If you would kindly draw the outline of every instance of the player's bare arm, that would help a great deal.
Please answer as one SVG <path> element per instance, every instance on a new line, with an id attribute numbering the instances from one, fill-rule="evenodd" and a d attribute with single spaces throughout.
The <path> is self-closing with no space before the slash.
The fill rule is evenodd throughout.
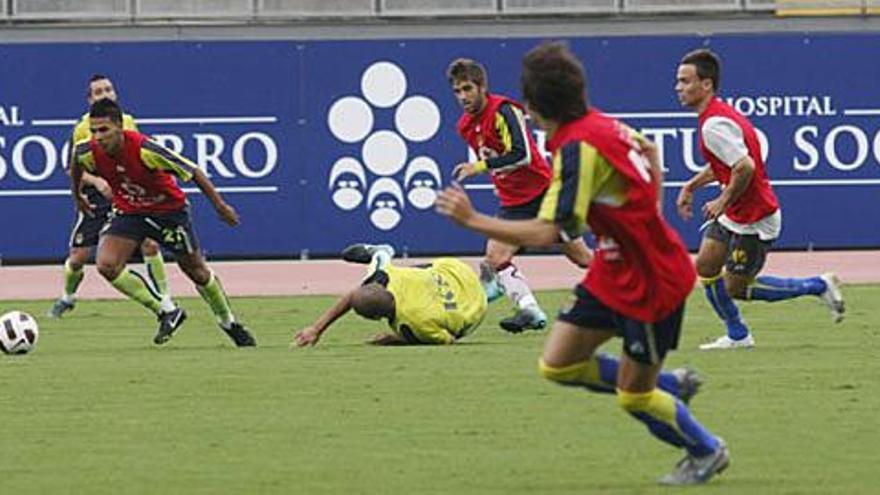
<path id="1" fill-rule="evenodd" d="M 107 199 L 112 199 L 113 195 L 111 187 L 104 179 L 99 176 L 83 171 L 82 178 L 82 183 L 87 186 L 92 186 L 103 196 Z"/>
<path id="2" fill-rule="evenodd" d="M 664 177 L 657 145 L 647 139 L 641 139 L 640 146 L 645 157 L 649 161 L 651 177 L 656 188 L 658 208 L 662 212 L 663 198 L 663 183 Z"/>
<path id="3" fill-rule="evenodd" d="M 369 340 L 368 339 L 368 344 L 372 345 L 383 346 L 393 346 L 408 345 L 408 343 L 400 337 L 392 333 L 381 333 L 374 336 Z"/>
<path id="4" fill-rule="evenodd" d="M 82 188 L 84 171 L 83 170 L 76 160 L 73 160 L 70 165 L 71 191 L 72 196 L 78 209 L 89 216 L 93 216 L 94 214 L 95 205 L 91 204 L 85 195 L 81 193 Z"/>
<path id="5" fill-rule="evenodd" d="M 708 184 L 715 182 L 716 178 L 711 168 L 707 166 L 704 170 L 692 177 L 682 188 L 679 193 L 676 204 L 679 215 L 686 220 L 690 219 L 693 215 L 692 211 L 693 197 L 693 192 L 698 189 Z"/>
<path id="6" fill-rule="evenodd" d="M 702 208 L 705 219 L 714 219 L 719 216 L 742 195 L 751 181 L 754 170 L 754 163 L 750 157 L 746 156 L 736 163 L 732 169 L 730 183 L 723 189 L 721 194 L 715 199 L 707 202 Z"/>
<path id="7" fill-rule="evenodd" d="M 557 241 L 559 234 L 559 226 L 537 218 L 528 220 L 506 220 L 485 215 L 475 211 L 464 189 L 456 183 L 440 192 L 435 203 L 435 210 L 439 213 L 450 218 L 458 224 L 487 236 L 513 245 L 542 247 L 552 245 Z"/>
<path id="8" fill-rule="evenodd" d="M 314 346 L 320 339 L 322 334 L 339 318 L 348 312 L 352 307 L 351 301 L 353 290 L 338 299 L 336 303 L 322 314 L 313 324 L 302 329 L 295 334 L 291 347 L 295 345 L 300 347 L 307 346 Z"/>
<path id="9" fill-rule="evenodd" d="M 239 216 L 233 207 L 226 203 L 220 195 L 211 181 L 207 177 L 201 169 L 195 169 L 193 173 L 193 179 L 199 188 L 211 202 L 218 214 L 224 222 L 231 226 L 237 226 L 240 222 Z"/>

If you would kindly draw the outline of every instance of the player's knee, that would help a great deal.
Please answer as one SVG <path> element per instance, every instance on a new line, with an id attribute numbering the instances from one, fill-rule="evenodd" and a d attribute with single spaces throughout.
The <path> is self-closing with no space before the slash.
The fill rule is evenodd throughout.
<path id="1" fill-rule="evenodd" d="M 702 259 L 698 257 L 695 264 L 699 277 L 708 279 L 711 278 L 716 278 L 721 272 L 723 264 L 713 259 Z"/>
<path id="2" fill-rule="evenodd" d="M 486 253 L 485 258 L 485 262 L 492 268 L 496 271 L 504 267 L 510 263 L 513 257 L 507 253 L 493 252 L 491 251 Z"/>
<path id="3" fill-rule="evenodd" d="M 88 250 L 84 253 L 79 252 L 75 252 L 72 250 L 69 255 L 66 261 L 66 265 L 72 270 L 77 271 L 81 270 L 85 264 L 88 258 Z"/>
<path id="4" fill-rule="evenodd" d="M 729 283 L 725 282 L 725 287 L 728 293 L 732 298 L 741 300 L 746 299 L 747 286 L 744 284 L 733 282 L 735 283 Z"/>
<path id="5" fill-rule="evenodd" d="M 625 411 L 631 414 L 635 414 L 641 412 L 646 411 L 649 405 L 651 397 L 651 392 L 645 393 L 634 393 L 628 392 L 618 389 L 617 392 L 618 405 Z"/>
<path id="6" fill-rule="evenodd" d="M 110 262 L 112 261 L 98 259 L 96 262 L 96 266 L 97 270 L 101 275 L 102 277 L 111 282 L 118 277 L 122 270 L 122 266 L 116 263 Z"/>
<path id="7" fill-rule="evenodd" d="M 141 245 L 141 251 L 143 255 L 148 256 L 156 256 L 159 252 L 159 246 L 157 242 L 150 239 L 144 239 Z"/>
<path id="8" fill-rule="evenodd" d="M 177 256 L 177 262 L 179 267 L 190 280 L 196 284 L 201 285 L 207 284 L 210 280 L 212 272 L 202 257 L 198 255 Z"/>
<path id="9" fill-rule="evenodd" d="M 181 267 L 190 280 L 196 284 L 201 285 L 205 285 L 210 281 L 211 275 L 211 271 L 204 264 L 203 266 L 194 266 L 185 268 Z"/>
<path id="10" fill-rule="evenodd" d="M 577 373 L 571 366 L 563 367 L 551 366 L 542 358 L 540 358 L 538 364 L 538 374 L 545 379 L 561 384 L 569 384 L 574 382 L 577 377 Z"/>

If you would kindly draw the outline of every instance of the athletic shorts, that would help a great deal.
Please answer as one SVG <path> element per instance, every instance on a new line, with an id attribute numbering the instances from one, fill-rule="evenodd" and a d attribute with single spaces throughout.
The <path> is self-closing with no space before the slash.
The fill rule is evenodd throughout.
<path id="1" fill-rule="evenodd" d="M 655 364 L 661 362 L 669 351 L 677 348 L 684 314 L 684 303 L 664 319 L 653 323 L 640 322 L 616 312 L 605 305 L 579 284 L 574 290 L 571 303 L 560 309 L 557 319 L 580 327 L 586 330 L 606 330 L 613 331 L 623 338 L 623 351 L 631 358 L 643 364 Z"/>
<path id="2" fill-rule="evenodd" d="M 758 235 L 745 235 L 736 233 L 726 228 L 719 221 L 714 221 L 707 227 L 704 236 L 725 244 L 728 250 L 728 254 L 725 264 L 725 268 L 729 273 L 754 278 L 762 269 L 766 261 L 767 256 L 773 241 L 762 241 Z"/>
<path id="3" fill-rule="evenodd" d="M 70 235 L 69 246 L 74 248 L 95 247 L 98 243 L 99 235 L 102 228 L 109 219 L 111 211 L 111 203 L 105 198 L 99 195 L 100 200 L 91 195 L 88 195 L 90 203 L 94 205 L 93 215 L 86 214 L 81 211 L 77 211 L 77 218 Z"/>
<path id="4" fill-rule="evenodd" d="M 523 204 L 512 206 L 500 206 L 496 213 L 496 217 L 511 220 L 522 220 L 531 219 L 537 217 L 545 194 L 543 192 L 529 202 Z"/>
<path id="5" fill-rule="evenodd" d="M 176 254 L 190 254 L 198 251 L 199 243 L 193 229 L 189 206 L 171 213 L 125 214 L 114 210 L 101 235 L 113 235 L 130 239 L 141 243 L 146 237 L 157 241 L 164 247 Z"/>
<path id="6" fill-rule="evenodd" d="M 537 217 L 539 213 L 544 197 L 543 192 L 534 199 L 524 204 L 513 206 L 500 206 L 497 211 L 495 217 L 508 220 L 529 220 Z M 556 242 L 563 243 L 569 242 L 561 233 Z"/>

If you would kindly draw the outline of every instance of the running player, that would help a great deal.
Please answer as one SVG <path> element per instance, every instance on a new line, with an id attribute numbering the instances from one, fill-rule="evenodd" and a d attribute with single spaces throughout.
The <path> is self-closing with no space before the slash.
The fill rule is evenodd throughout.
<path id="1" fill-rule="evenodd" d="M 192 226 L 189 206 L 184 193 L 174 180 L 175 176 L 183 180 L 192 179 L 211 203 L 223 221 L 235 227 L 240 221 L 237 212 L 223 200 L 211 182 L 194 163 L 137 132 L 124 130 L 122 109 L 110 99 L 100 99 L 91 106 L 89 116 L 92 139 L 77 143 L 71 164 L 72 192 L 79 208 L 86 214 L 92 214 L 94 207 L 80 192 L 83 169 L 105 179 L 112 190 L 114 213 L 102 232 L 96 262 L 98 270 L 116 289 L 157 315 L 160 323 L 153 343 L 162 344 L 168 341 L 187 316 L 184 310 L 158 297 L 144 279 L 133 274 L 126 266 L 126 262 L 145 237 L 156 239 L 173 252 L 179 267 L 194 283 L 201 297 L 208 303 L 221 328 L 237 346 L 253 346 L 256 342 L 243 325 L 236 321 L 225 292 L 218 278 L 206 264 Z"/>
<path id="2" fill-rule="evenodd" d="M 584 69 L 564 44 L 544 43 L 527 54 L 523 62 L 522 84 L 525 103 L 534 121 L 548 132 L 548 148 L 553 154 L 553 180 L 536 219 L 518 221 L 493 218 L 474 211 L 464 190 L 456 185 L 446 188 L 437 198 L 436 209 L 467 228 L 516 245 L 548 245 L 564 230 L 572 239 L 583 234 L 588 226 L 597 237 L 598 246 L 586 278 L 575 288 L 573 302 L 561 310 L 546 343 L 539 367 L 541 376 L 567 386 L 592 384 L 604 369 L 615 369 L 618 404 L 634 418 L 643 423 L 657 439 L 687 452 L 674 471 L 659 480 L 665 484 L 701 484 L 727 467 L 730 458 L 725 443 L 695 420 L 685 403 L 657 385 L 666 352 L 677 347 L 686 299 L 696 280 L 695 270 L 683 242 L 662 217 L 659 206 L 662 177 L 656 148 L 615 119 L 587 106 Z M 596 354 L 598 347 L 615 336 L 623 337 L 623 353 L 619 359 Z"/>
<path id="3" fill-rule="evenodd" d="M 697 269 L 706 296 L 716 313 L 726 326 L 727 334 L 699 347 L 704 350 L 752 348 L 755 342 L 733 299 L 776 302 L 806 295 L 816 296 L 830 309 L 835 323 L 843 319 L 844 301 L 835 275 L 831 273 L 805 278 L 784 278 L 772 276 L 757 276 L 764 264 L 770 247 L 780 234 L 782 218 L 777 199 L 768 180 L 757 134 L 749 120 L 716 96 L 720 81 L 720 59 L 708 49 L 699 49 L 685 55 L 677 69 L 675 89 L 681 103 L 698 113 L 700 150 L 710 166 L 694 176 L 683 186 L 677 199 L 678 213 L 687 220 L 692 217 L 693 191 L 716 181 L 722 185 L 722 192 L 714 199 L 704 204 L 702 210 L 707 223 L 696 261 Z"/>
<path id="4" fill-rule="evenodd" d="M 507 219 L 528 219 L 536 216 L 543 197 L 550 183 L 551 172 L 525 122 L 522 106 L 510 98 L 489 92 L 486 71 L 482 65 L 471 59 L 456 59 L 447 68 L 447 77 L 457 100 L 464 111 L 457 125 L 458 132 L 478 157 L 478 161 L 458 164 L 452 172 L 457 182 L 478 174 L 489 173 L 500 203 L 496 216 Z M 524 275 L 512 261 L 520 246 L 488 238 L 485 254 L 485 264 L 497 273 L 500 286 L 519 310 L 514 316 L 504 319 L 499 323 L 505 330 L 515 333 L 528 329 L 540 329 L 546 326 L 547 318 L 529 287 Z M 589 265 L 591 255 L 582 238 L 578 237 L 563 243 L 562 250 L 575 263 L 582 267 Z"/>
<path id="5" fill-rule="evenodd" d="M 69 254 L 64 264 L 64 291 L 62 296 L 54 302 L 46 316 L 60 318 L 64 313 L 74 309 L 76 300 L 76 292 L 84 277 L 84 267 L 93 249 L 97 246 L 100 229 L 107 221 L 111 211 L 112 192 L 104 179 L 89 173 L 83 173 L 83 192 L 95 207 L 94 214 L 90 217 L 79 210 L 69 241 Z M 147 273 L 156 292 L 163 298 L 170 300 L 170 296 L 162 253 L 156 241 L 146 238 L 140 246 Z M 106 75 L 96 74 L 90 78 L 87 93 L 87 100 L 89 105 L 102 98 L 107 98 L 117 102 L 117 95 L 112 82 Z M 88 111 L 81 118 L 74 128 L 70 142 L 71 156 L 76 143 L 91 138 Z M 131 115 L 123 114 L 123 129 L 137 131 L 135 121 Z"/>

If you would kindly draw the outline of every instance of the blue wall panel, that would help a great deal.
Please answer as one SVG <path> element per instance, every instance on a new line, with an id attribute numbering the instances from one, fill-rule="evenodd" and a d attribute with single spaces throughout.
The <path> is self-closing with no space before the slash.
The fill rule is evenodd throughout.
<path id="1" fill-rule="evenodd" d="M 449 223 L 430 209 L 434 188 L 447 184 L 452 167 L 469 156 L 454 130 L 460 112 L 446 83 L 444 70 L 451 59 L 464 55 L 483 61 L 489 70 L 492 90 L 517 97 L 521 56 L 539 40 L 447 39 L 439 40 L 207 42 L 0 45 L 6 69 L 0 76 L 0 221 L 0 255 L 6 260 L 63 257 L 74 214 L 62 161 L 64 142 L 75 119 L 85 111 L 85 82 L 92 73 L 106 73 L 114 79 L 124 107 L 139 120 L 141 129 L 197 161 L 242 215 L 243 225 L 230 229 L 219 221 L 202 195 L 192 194 L 198 235 L 209 254 L 225 256 L 327 256 L 356 239 L 391 242 L 411 253 L 480 252 L 484 240 Z M 880 183 L 880 104 L 875 85 L 880 78 L 880 65 L 870 63 L 880 43 L 880 35 L 832 34 L 809 35 L 660 36 L 568 39 L 587 67 L 592 104 L 621 118 L 662 144 L 667 181 L 666 214 L 692 248 L 697 245 L 699 219 L 684 223 L 675 216 L 673 203 L 678 188 L 703 162 L 694 142 L 696 119 L 679 106 L 673 88 L 677 61 L 689 49 L 707 45 L 723 56 L 722 94 L 749 115 L 768 140 L 768 170 L 783 206 L 784 228 L 779 247 L 880 247 L 879 210 L 876 191 Z M 493 211 L 496 203 L 486 178 L 468 184 L 475 203 L 482 211 Z M 699 195 L 701 201 L 715 193 L 711 189 Z"/>

